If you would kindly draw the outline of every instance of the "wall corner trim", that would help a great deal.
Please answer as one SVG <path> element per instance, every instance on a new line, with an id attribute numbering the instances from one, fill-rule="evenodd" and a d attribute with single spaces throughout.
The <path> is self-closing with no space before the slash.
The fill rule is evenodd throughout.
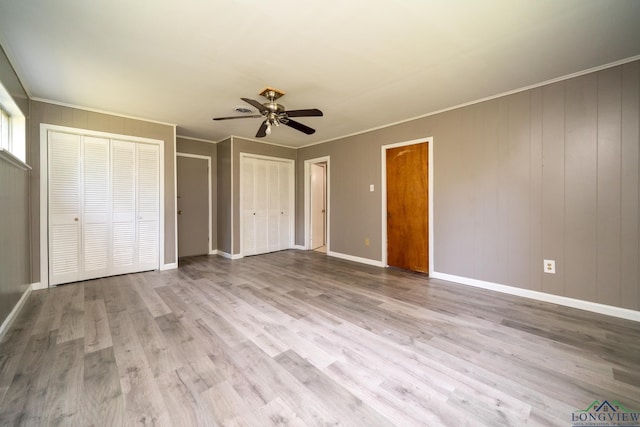
<path id="1" fill-rule="evenodd" d="M 35 282 L 37 283 L 33 283 L 29 286 L 31 286 L 31 290 L 34 291 L 38 290 L 47 289 L 48 287 L 47 285 L 40 282 Z"/>
<path id="2" fill-rule="evenodd" d="M 328 251 L 326 255 L 342 259 L 356 262 L 373 266 L 381 267 L 385 267 L 382 262 L 378 260 L 374 260 L 367 258 L 359 257 L 341 253 L 332 251 Z"/>
<path id="3" fill-rule="evenodd" d="M 233 254 L 233 255 L 223 251 L 219 250 L 217 250 L 217 255 L 221 256 L 228 259 L 234 260 L 243 258 L 245 257 L 241 254 Z"/>
<path id="4" fill-rule="evenodd" d="M 210 250 L 208 254 L 209 255 L 217 255 L 219 253 L 217 249 L 213 249 L 215 250 Z"/>
<path id="5" fill-rule="evenodd" d="M 640 322 L 640 311 L 633 310 L 561 296 L 494 283 L 444 273 L 434 272 L 430 278 L 449 281 L 475 287 L 527 298 L 588 311 L 638 322 Z"/>
<path id="6" fill-rule="evenodd" d="M 160 271 L 170 270 L 172 269 L 176 269 L 178 268 L 178 264 L 177 262 L 175 263 L 168 263 L 161 266 Z"/>
<path id="7" fill-rule="evenodd" d="M 5 334 L 9 329 L 15 320 L 18 316 L 33 289 L 33 284 L 30 284 L 23 293 L 19 301 L 15 305 L 9 314 L 4 321 L 0 326 L 0 342 L 3 339 Z"/>

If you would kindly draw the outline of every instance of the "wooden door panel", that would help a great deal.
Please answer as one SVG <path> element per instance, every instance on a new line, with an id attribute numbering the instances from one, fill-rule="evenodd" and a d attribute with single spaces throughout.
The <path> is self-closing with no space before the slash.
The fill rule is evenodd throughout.
<path id="1" fill-rule="evenodd" d="M 386 152 L 387 198 L 387 262 L 389 266 L 425 273 L 429 272 L 428 257 L 428 158 L 427 143 L 423 143 L 389 149 Z"/>

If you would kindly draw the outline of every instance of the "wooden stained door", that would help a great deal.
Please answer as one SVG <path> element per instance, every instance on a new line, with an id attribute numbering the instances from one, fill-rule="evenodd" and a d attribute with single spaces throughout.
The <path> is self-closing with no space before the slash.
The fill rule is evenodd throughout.
<path id="1" fill-rule="evenodd" d="M 428 147 L 426 142 L 412 145 L 403 146 L 386 150 L 387 219 L 387 262 L 389 266 L 425 273 L 429 272 L 429 256 L 428 251 L 429 245 L 428 222 Z"/>

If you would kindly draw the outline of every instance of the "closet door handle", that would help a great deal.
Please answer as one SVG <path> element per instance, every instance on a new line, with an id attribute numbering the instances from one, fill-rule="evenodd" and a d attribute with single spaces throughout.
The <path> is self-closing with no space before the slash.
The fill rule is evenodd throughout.
<path id="1" fill-rule="evenodd" d="M 78 216 L 77 218 L 76 216 L 74 219 L 75 222 L 78 222 L 79 220 Z"/>

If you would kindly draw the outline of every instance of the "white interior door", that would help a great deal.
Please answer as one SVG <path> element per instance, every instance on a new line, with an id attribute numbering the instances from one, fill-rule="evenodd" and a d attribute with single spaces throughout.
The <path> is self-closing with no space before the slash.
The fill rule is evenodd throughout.
<path id="1" fill-rule="evenodd" d="M 254 219 L 255 217 L 254 228 L 256 253 L 265 253 L 269 251 L 268 236 L 268 221 L 269 217 L 268 204 L 268 165 L 266 161 L 260 159 L 256 159 L 255 167 L 254 186 Z"/>
<path id="2" fill-rule="evenodd" d="M 112 178 L 112 251 L 112 266 L 114 274 L 122 274 L 135 271 L 136 247 L 136 144 L 128 141 L 112 141 L 111 146 Z"/>
<path id="3" fill-rule="evenodd" d="M 84 136 L 82 147 L 82 172 L 83 181 L 81 186 L 82 190 L 82 215 L 81 219 L 82 235 L 82 279 L 90 279 L 109 275 L 110 257 L 110 211 L 109 207 L 110 189 L 109 139 Z"/>
<path id="4" fill-rule="evenodd" d="M 265 161 L 267 169 L 267 182 L 268 204 L 267 234 L 268 238 L 268 252 L 271 252 L 280 250 L 280 235 L 279 231 L 281 210 L 280 195 L 281 192 L 279 186 L 280 181 L 279 176 L 279 162 L 271 161 Z"/>
<path id="5" fill-rule="evenodd" d="M 160 145 L 118 140 L 68 132 L 49 131 L 47 137 L 48 203 L 48 269 L 49 283 L 54 285 L 105 276 L 159 268 L 160 234 Z"/>
<path id="6" fill-rule="evenodd" d="M 252 255 L 256 254 L 255 223 L 255 209 L 254 196 L 255 188 L 254 184 L 255 178 L 255 159 L 251 158 L 243 158 L 241 164 L 241 218 L 242 250 L 244 255 Z"/>
<path id="7" fill-rule="evenodd" d="M 279 175 L 279 181 L 278 185 L 279 191 L 279 225 L 278 231 L 279 235 L 279 245 L 278 250 L 282 250 L 289 249 L 292 244 L 291 240 L 292 234 L 292 221 L 293 217 L 292 212 L 293 208 L 292 185 L 292 175 L 293 169 L 291 163 L 280 162 L 278 163 Z"/>
<path id="8" fill-rule="evenodd" d="M 159 145 L 137 143 L 137 195 L 137 234 L 136 238 L 138 251 L 137 256 L 137 270 L 140 271 L 158 268 L 159 254 Z"/>
<path id="9" fill-rule="evenodd" d="M 81 177 L 81 136 L 73 134 L 57 132 L 49 132 L 48 156 L 49 164 L 48 169 L 49 231 L 49 278 L 52 285 L 80 280 L 81 230 L 81 195 L 80 191 Z"/>
<path id="10" fill-rule="evenodd" d="M 242 255 L 247 256 L 291 248 L 291 240 L 293 199 L 292 178 L 293 168 L 291 162 L 252 157 L 242 155 L 241 160 L 241 181 L 240 185 L 241 197 L 241 223 Z"/>

